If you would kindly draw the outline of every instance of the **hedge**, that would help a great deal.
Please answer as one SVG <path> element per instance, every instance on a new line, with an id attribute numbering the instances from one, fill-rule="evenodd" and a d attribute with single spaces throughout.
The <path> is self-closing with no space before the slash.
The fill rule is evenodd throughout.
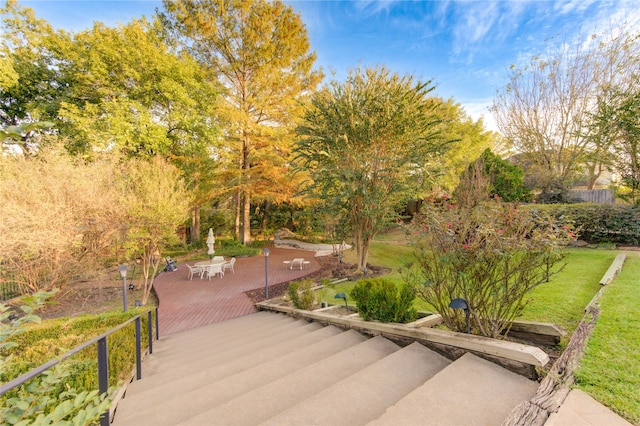
<path id="1" fill-rule="evenodd" d="M 640 208 L 628 205 L 584 203 L 577 204 L 529 204 L 524 208 L 537 209 L 551 214 L 558 222 L 573 225 L 579 239 L 591 244 L 612 243 L 623 245 L 640 245 Z"/>

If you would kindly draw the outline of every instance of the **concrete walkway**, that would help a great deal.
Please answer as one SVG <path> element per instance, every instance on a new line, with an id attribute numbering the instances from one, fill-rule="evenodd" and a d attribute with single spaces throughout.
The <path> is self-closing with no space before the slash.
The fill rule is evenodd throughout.
<path id="1" fill-rule="evenodd" d="M 184 264 L 178 264 L 178 270 L 174 272 L 163 272 L 155 280 L 154 287 L 159 303 L 159 336 L 186 330 L 256 312 L 253 302 L 243 293 L 247 291 L 265 288 L 265 259 L 262 255 L 236 259 L 234 274 L 228 270 L 222 278 L 217 277 L 201 279 L 197 276 L 190 280 L 188 278 L 188 270 Z M 268 286 L 300 278 L 318 270 L 319 266 L 314 257 L 316 252 L 296 249 L 271 248 L 268 260 Z M 283 261 L 301 257 L 311 262 L 302 270 L 291 270 L 284 267 Z M 187 262 L 193 266 L 195 261 Z"/>
<path id="2" fill-rule="evenodd" d="M 548 426 L 573 426 L 577 425 L 590 426 L 632 426 L 631 424 L 605 406 L 601 404 L 584 392 L 578 389 L 572 389 L 569 394 L 558 411 L 550 416 L 545 425 Z"/>

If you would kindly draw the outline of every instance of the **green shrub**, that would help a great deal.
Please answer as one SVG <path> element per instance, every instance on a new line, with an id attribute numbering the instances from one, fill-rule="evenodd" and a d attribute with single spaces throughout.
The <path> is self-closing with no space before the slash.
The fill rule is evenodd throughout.
<path id="1" fill-rule="evenodd" d="M 67 360 L 47 370 L 31 380 L 0 397 L 0 414 L 3 424 L 96 424 L 101 414 L 107 410 L 111 403 L 109 396 L 115 389 L 111 387 L 107 393 L 99 395 L 96 385 L 92 391 L 79 391 L 71 384 L 73 371 Z M 5 383 L 4 376 L 12 376 L 8 372 L 16 371 L 15 366 L 20 370 L 25 364 L 22 358 L 24 348 L 20 348 L 14 340 L 28 333 L 28 324 L 39 323 L 41 319 L 32 312 L 42 306 L 44 300 L 52 294 L 40 292 L 22 299 L 23 304 L 20 308 L 25 315 L 17 319 L 10 320 L 9 307 L 0 303 L 0 375 Z M 11 353 L 16 351 L 20 358 Z M 49 359 L 54 355 L 48 354 Z"/>
<path id="2" fill-rule="evenodd" d="M 53 357 L 61 355 L 70 350 L 122 323 L 138 312 L 145 312 L 144 308 L 127 312 L 114 311 L 96 315 L 87 315 L 71 318 L 62 318 L 46 321 L 26 327 L 19 335 L 13 336 L 14 347 L 6 349 L 4 354 L 20 359 L 0 373 L 0 381 L 4 382 L 12 379 L 48 361 Z M 107 337 L 109 361 L 109 383 L 115 384 L 127 378 L 135 364 L 135 323 L 130 324 Z M 97 369 L 97 352 L 96 345 L 91 345 L 65 361 L 66 370 L 70 373 L 66 383 L 78 391 L 91 391 L 98 388 Z M 141 315 L 141 347 L 148 345 L 148 332 L 147 315 Z"/>
<path id="3" fill-rule="evenodd" d="M 306 310 L 310 310 L 313 305 L 315 298 L 314 292 L 312 289 L 313 285 L 313 281 L 309 279 L 302 279 L 304 280 L 291 282 L 288 288 L 288 294 L 295 308 Z"/>
<path id="4" fill-rule="evenodd" d="M 358 282 L 352 290 L 350 294 L 355 301 L 360 315 L 364 320 L 377 320 L 383 322 L 389 322 L 404 323 L 414 321 L 417 317 L 417 310 L 412 306 L 415 295 L 415 291 L 407 284 L 403 284 L 398 287 L 391 281 L 387 279 L 366 279 Z"/>
<path id="5" fill-rule="evenodd" d="M 255 256 L 261 253 L 261 247 L 251 246 L 246 246 L 237 240 L 227 239 L 224 240 L 216 240 L 216 244 L 220 243 L 220 247 L 216 247 L 215 251 L 215 255 L 221 256 L 232 257 Z"/>
<path id="6" fill-rule="evenodd" d="M 526 303 L 526 295 L 538 285 L 548 281 L 550 276 L 563 264 L 565 246 L 573 236 L 569 228 L 544 215 L 522 210 L 518 205 L 501 202 L 498 198 L 485 201 L 472 208 L 454 205 L 442 206 L 425 206 L 421 214 L 416 217 L 410 227 L 414 251 L 414 260 L 408 264 L 404 276 L 405 280 L 415 286 L 418 297 L 435 308 L 442 317 L 446 326 L 455 331 L 466 331 L 465 315 L 458 309 L 449 309 L 449 303 L 456 298 L 464 298 L 469 306 L 472 333 L 499 339 L 503 331 L 508 331 L 512 322 L 520 315 Z"/>

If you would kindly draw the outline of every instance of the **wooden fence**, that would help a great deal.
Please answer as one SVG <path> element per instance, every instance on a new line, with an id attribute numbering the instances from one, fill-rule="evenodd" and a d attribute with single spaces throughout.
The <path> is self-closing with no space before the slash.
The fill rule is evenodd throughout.
<path id="1" fill-rule="evenodd" d="M 576 201 L 597 203 L 604 204 L 615 204 L 615 196 L 612 190 L 608 189 L 599 189 L 595 190 L 569 190 L 569 198 Z"/>

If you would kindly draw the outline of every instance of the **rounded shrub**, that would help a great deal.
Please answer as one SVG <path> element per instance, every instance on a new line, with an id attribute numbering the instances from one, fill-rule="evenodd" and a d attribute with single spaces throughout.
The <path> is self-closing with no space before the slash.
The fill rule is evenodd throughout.
<path id="1" fill-rule="evenodd" d="M 405 323 L 413 321 L 417 318 L 417 312 L 413 305 L 415 293 L 412 287 L 405 283 L 398 286 L 393 282 L 387 279 L 381 278 L 376 279 L 367 279 L 359 281 L 352 290 L 350 294 L 355 301 L 360 315 L 364 320 L 377 320 L 383 322 L 388 322 Z"/>

